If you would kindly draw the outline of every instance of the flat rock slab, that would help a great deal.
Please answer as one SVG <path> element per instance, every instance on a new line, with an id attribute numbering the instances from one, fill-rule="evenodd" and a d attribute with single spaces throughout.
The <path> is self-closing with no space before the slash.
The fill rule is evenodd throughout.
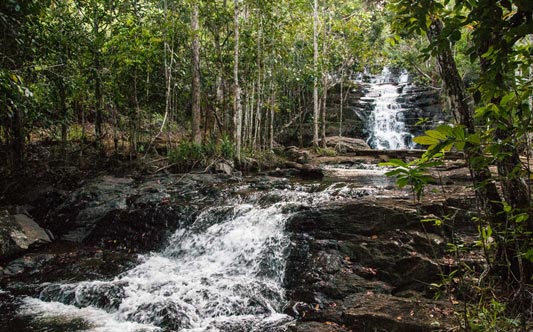
<path id="1" fill-rule="evenodd" d="M 292 332 L 348 332 L 349 330 L 345 327 L 333 322 L 299 322 L 299 323 L 289 326 L 289 331 Z"/>
<path id="2" fill-rule="evenodd" d="M 291 234 L 292 244 L 285 279 L 288 297 L 292 302 L 286 309 L 286 313 L 298 319 L 291 331 L 305 331 L 309 332 L 334 331 L 372 332 L 376 331 L 399 332 L 425 332 L 446 330 L 454 326 L 453 306 L 445 301 L 432 301 L 433 291 L 427 286 L 440 280 L 439 260 L 446 252 L 446 235 L 444 229 L 419 222 L 429 212 L 445 216 L 445 209 L 451 207 L 441 201 L 433 200 L 417 206 L 410 201 L 399 197 L 366 197 L 355 200 L 336 201 L 321 206 L 300 211 L 290 219 L 286 227 Z"/>
<path id="3" fill-rule="evenodd" d="M 369 292 L 362 294 L 357 294 L 349 299 L 352 305 L 343 312 L 343 317 L 346 324 L 355 331 L 362 332 L 372 332 L 378 329 L 390 332 L 426 332 L 443 329 L 446 330 L 451 329 L 450 318 L 453 314 L 453 310 L 447 302 L 436 302 L 417 299 L 401 298 L 390 295 Z"/>

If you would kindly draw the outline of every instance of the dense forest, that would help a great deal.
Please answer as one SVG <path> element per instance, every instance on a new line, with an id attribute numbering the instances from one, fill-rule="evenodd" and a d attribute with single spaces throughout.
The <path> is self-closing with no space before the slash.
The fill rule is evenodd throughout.
<path id="1" fill-rule="evenodd" d="M 445 163 L 448 153 L 459 154 L 468 170 L 474 195 L 474 226 L 480 232 L 472 247 L 450 243 L 450 251 L 458 257 L 477 248 L 485 267 L 482 273 L 472 264 L 465 264 L 452 271 L 442 271 L 440 289 L 451 295 L 452 302 L 465 301 L 464 310 L 457 310 L 464 331 L 503 331 L 511 328 L 524 332 L 531 329 L 533 260 L 531 203 L 532 185 L 531 162 L 533 121 L 533 2 L 526 0 L 278 0 L 86 0 L 4 0 L 0 5 L 0 172 L 5 180 L 32 173 L 43 164 L 60 167 L 68 163 L 82 168 L 86 159 L 107 161 L 99 166 L 122 165 L 142 168 L 151 163 L 160 165 L 154 173 L 164 170 L 206 172 L 218 160 L 226 160 L 233 170 L 276 168 L 285 154 L 284 145 L 296 145 L 314 155 L 334 155 L 341 152 L 326 146 L 328 136 L 342 137 L 347 132 L 345 96 L 361 89 L 355 78 L 380 73 L 384 67 L 408 73 L 414 83 L 437 94 L 447 121 L 423 124 L 429 119 L 419 118 L 417 124 L 425 133 L 412 139 L 422 151 L 419 158 L 406 160 L 384 158 L 382 166 L 395 167 L 388 174 L 412 192 L 413 203 L 419 203 L 433 180 L 426 174 Z M 433 228 L 447 222 L 448 216 L 435 216 L 422 220 Z M 363 132 L 351 130 L 352 138 L 367 139 Z M 288 164 L 305 169 L 301 162 Z"/>
<path id="2" fill-rule="evenodd" d="M 123 147 L 134 154 L 147 152 L 155 139 L 162 139 L 171 147 L 184 140 L 199 144 L 227 139 L 234 143 L 238 158 L 245 151 L 271 150 L 280 129 L 302 123 L 315 126 L 313 145 L 318 146 L 321 102 L 325 102 L 328 89 L 365 67 L 377 68 L 386 63 L 382 51 L 387 33 L 383 3 L 348 1 L 310 4 L 305 1 L 272 2 L 268 1 L 95 1 L 89 2 L 69 1 L 27 2 L 7 1 L 2 6 L 2 141 L 11 148 L 10 160 L 17 165 L 24 157 L 24 144 L 43 139 L 73 143 L 88 141 Z"/>

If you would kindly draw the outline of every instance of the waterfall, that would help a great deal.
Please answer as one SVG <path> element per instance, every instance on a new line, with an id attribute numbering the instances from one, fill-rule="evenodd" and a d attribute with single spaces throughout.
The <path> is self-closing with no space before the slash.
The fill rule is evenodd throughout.
<path id="1" fill-rule="evenodd" d="M 407 131 L 404 120 L 404 113 L 405 111 L 397 101 L 398 97 L 400 96 L 398 84 L 407 84 L 408 80 L 408 74 L 403 70 L 400 75 L 394 75 L 386 66 L 380 75 L 376 76 L 371 83 L 368 91 L 363 99 L 373 102 L 373 110 L 368 119 L 368 129 L 370 133 L 368 140 L 368 144 L 374 149 L 382 150 L 385 149 L 407 149 L 412 147 L 412 135 Z"/>
<path id="2" fill-rule="evenodd" d="M 267 191 L 252 191 L 249 187 L 235 188 L 231 197 L 202 211 L 190 226 L 177 230 L 169 240 L 169 244 L 160 252 L 143 256 L 140 264 L 112 280 L 46 284 L 40 286 L 39 298 L 26 298 L 21 309 L 23 315 L 28 315 L 37 319 L 81 319 L 87 322 L 90 332 L 203 331 L 271 331 L 292 319 L 282 313 L 285 300 L 283 285 L 285 267 L 290 241 L 285 229 L 285 222 L 301 206 L 313 206 L 332 200 L 357 197 L 361 195 L 361 189 L 335 185 L 323 189 L 313 185 L 288 185 L 282 189 L 271 189 Z"/>

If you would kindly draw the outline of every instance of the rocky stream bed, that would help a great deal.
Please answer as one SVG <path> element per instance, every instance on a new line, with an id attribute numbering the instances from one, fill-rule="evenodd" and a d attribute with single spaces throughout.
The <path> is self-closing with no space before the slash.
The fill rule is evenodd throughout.
<path id="1" fill-rule="evenodd" d="M 456 170 L 444 175 L 444 185 L 431 187 L 422 204 L 414 204 L 408 192 L 395 189 L 381 171 L 371 168 L 359 173 L 351 167 L 331 168 L 321 181 L 259 175 L 241 178 L 229 175 L 201 174 L 124 177 L 102 176 L 82 182 L 75 190 L 59 190 L 49 186 L 29 188 L 26 204 L 8 206 L 1 212 L 0 331 L 105 331 L 109 332 L 136 331 L 360 331 L 419 332 L 448 330 L 456 324 L 452 302 L 445 298 L 434 300 L 435 291 L 430 285 L 439 281 L 441 273 L 449 270 L 450 258 L 446 251 L 446 244 L 452 236 L 467 235 L 475 230 L 469 226 L 469 210 L 472 199 Z M 420 223 L 421 218 L 450 215 L 461 234 L 451 234 L 449 227 Z"/>

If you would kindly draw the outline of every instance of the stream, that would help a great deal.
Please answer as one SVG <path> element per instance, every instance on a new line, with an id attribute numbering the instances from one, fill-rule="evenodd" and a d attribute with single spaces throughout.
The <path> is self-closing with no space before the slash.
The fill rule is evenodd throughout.
<path id="1" fill-rule="evenodd" d="M 303 209 L 315 208 L 327 203 L 360 197 L 383 192 L 381 184 L 366 187 L 356 183 L 286 183 L 262 191 L 249 184 L 227 187 L 219 199 L 196 214 L 192 222 L 176 230 L 161 250 L 140 255 L 136 266 L 108 280 L 47 282 L 36 285 L 34 295 L 20 298 L 16 310 L 20 326 L 31 325 L 31 331 L 56 332 L 67 331 L 118 332 L 177 331 L 282 331 L 293 318 L 283 313 L 287 302 L 284 285 L 286 265 L 292 243 L 286 229 L 286 221 Z M 348 170 L 331 168 L 330 171 L 343 172 Z"/>

